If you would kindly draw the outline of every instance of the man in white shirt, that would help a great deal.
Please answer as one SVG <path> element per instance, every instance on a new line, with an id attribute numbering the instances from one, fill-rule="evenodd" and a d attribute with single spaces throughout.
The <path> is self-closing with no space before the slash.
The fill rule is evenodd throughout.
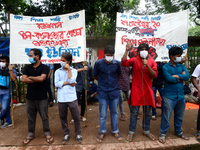
<path id="1" fill-rule="evenodd" d="M 197 83 L 196 78 L 200 78 L 200 63 L 195 69 L 191 77 L 191 80 L 194 86 L 198 91 L 198 96 L 199 106 L 200 104 L 200 84 Z M 196 136 L 199 143 L 200 141 L 200 108 L 198 112 L 197 123 L 197 133 Z"/>
<path id="2" fill-rule="evenodd" d="M 57 69 L 55 73 L 55 87 L 57 87 L 58 88 L 57 93 L 57 98 L 59 110 L 59 114 L 61 122 L 63 132 L 64 136 L 62 143 L 63 144 L 67 144 L 69 140 L 70 136 L 70 132 L 68 126 L 67 118 L 68 108 L 69 107 L 71 114 L 75 124 L 75 128 L 76 140 L 78 143 L 82 143 L 81 128 L 80 123 L 79 110 L 76 92 L 75 86 L 76 84 L 77 70 L 70 67 L 70 65 L 72 62 L 72 56 L 70 53 L 66 52 L 63 52 L 61 56 L 61 64 L 60 62 L 61 68 Z"/>

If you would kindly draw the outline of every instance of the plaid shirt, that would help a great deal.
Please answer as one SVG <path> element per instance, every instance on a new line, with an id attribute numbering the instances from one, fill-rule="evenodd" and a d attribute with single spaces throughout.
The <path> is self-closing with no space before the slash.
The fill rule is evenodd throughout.
<path id="1" fill-rule="evenodd" d="M 118 86 L 120 90 L 125 91 L 129 91 L 130 89 L 130 78 L 129 77 L 131 73 L 131 69 L 128 67 L 121 66 L 121 69 L 122 73 L 119 78 L 118 81 Z"/>

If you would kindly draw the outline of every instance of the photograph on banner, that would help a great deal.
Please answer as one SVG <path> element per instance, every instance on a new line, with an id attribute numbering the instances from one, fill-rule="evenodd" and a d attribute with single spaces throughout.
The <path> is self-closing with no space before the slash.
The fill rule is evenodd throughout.
<path id="1" fill-rule="evenodd" d="M 129 40 L 133 46 L 128 55 L 131 58 L 137 56 L 137 48 L 140 44 L 144 43 L 148 44 L 150 48 L 148 57 L 153 59 L 158 62 L 169 61 L 168 51 L 171 47 L 175 46 L 179 46 L 183 49 L 183 53 L 182 57 L 186 56 L 188 44 L 188 40 L 189 10 L 185 10 L 175 13 L 166 14 L 160 15 L 135 15 L 127 13 L 117 13 L 116 31 L 115 46 L 115 59 L 121 60 L 122 57 L 125 50 L 125 47 Z"/>
<path id="2" fill-rule="evenodd" d="M 54 16 L 41 17 L 23 16 L 11 14 L 10 17 L 10 64 L 29 64 L 28 57 L 29 51 L 33 48 L 37 48 L 42 51 L 42 56 L 41 61 L 44 63 L 60 63 L 60 57 L 63 52 L 70 52 L 73 58 L 73 62 L 78 62 L 86 60 L 86 43 L 85 22 L 85 10 L 80 11 L 67 14 Z"/>

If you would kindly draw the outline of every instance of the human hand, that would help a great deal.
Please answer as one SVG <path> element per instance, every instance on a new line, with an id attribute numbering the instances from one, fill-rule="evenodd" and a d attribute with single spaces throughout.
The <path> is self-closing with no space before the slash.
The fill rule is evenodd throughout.
<path id="1" fill-rule="evenodd" d="M 11 64 L 9 64 L 8 69 L 10 70 L 14 69 L 13 68 Z"/>
<path id="2" fill-rule="evenodd" d="M 148 61 L 145 59 L 142 60 L 144 65 L 148 65 Z"/>
<path id="3" fill-rule="evenodd" d="M 69 64 L 66 63 L 64 67 L 64 69 L 65 67 L 68 71 L 70 68 Z"/>
<path id="4" fill-rule="evenodd" d="M 87 71 L 88 67 L 89 66 L 84 66 L 83 69 L 83 71 Z"/>
<path id="5" fill-rule="evenodd" d="M 184 70 L 182 73 L 182 74 L 186 74 Z"/>
<path id="6" fill-rule="evenodd" d="M 132 45 L 131 46 L 131 42 L 130 39 L 126 46 L 126 51 L 129 51 L 131 49 Z"/>
<path id="7" fill-rule="evenodd" d="M 78 83 L 75 82 L 69 85 L 73 86 L 71 87 L 73 87 Z"/>
<path id="8" fill-rule="evenodd" d="M 198 90 L 198 98 L 200 98 L 200 90 Z"/>
<path id="9" fill-rule="evenodd" d="M 181 78 L 177 75 L 171 75 L 174 77 L 178 79 L 179 79 Z"/>
<path id="10" fill-rule="evenodd" d="M 89 97 L 92 98 L 94 95 L 93 94 Z"/>

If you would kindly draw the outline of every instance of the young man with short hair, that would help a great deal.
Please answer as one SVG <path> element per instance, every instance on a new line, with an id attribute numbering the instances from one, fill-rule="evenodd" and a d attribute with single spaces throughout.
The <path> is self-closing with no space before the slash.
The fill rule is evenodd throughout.
<path id="1" fill-rule="evenodd" d="M 169 123 L 172 112 L 174 109 L 174 118 L 175 134 L 179 137 L 186 140 L 190 140 L 189 139 L 185 134 L 184 135 L 181 128 L 185 111 L 185 107 L 186 103 L 184 95 L 183 82 L 183 80 L 188 80 L 189 78 L 189 74 L 185 66 L 180 63 L 182 59 L 181 58 L 183 51 L 180 47 L 173 47 L 169 49 L 169 55 L 170 61 L 162 67 L 164 79 L 164 86 L 162 104 L 162 115 L 160 129 L 159 142 L 164 143 L 165 143 L 165 139 L 167 131 L 169 127 Z"/>
<path id="2" fill-rule="evenodd" d="M 45 65 L 40 62 L 41 56 L 42 55 L 40 50 L 35 48 L 34 48 L 30 50 L 29 55 L 29 61 L 31 64 L 26 66 L 24 70 L 22 78 L 22 82 L 27 83 L 28 85 L 27 93 L 26 97 L 27 101 L 26 102 L 26 106 L 28 121 L 28 133 L 27 137 L 22 143 L 22 145 L 27 145 L 30 141 L 34 139 L 35 135 L 35 130 L 37 111 L 40 115 L 42 119 L 44 135 L 45 135 L 47 143 L 53 143 L 55 138 L 51 137 L 50 127 L 49 129 L 48 109 L 47 88 L 47 79 L 46 81 L 49 72 L 49 68 Z"/>
<path id="3" fill-rule="evenodd" d="M 118 140 L 122 140 L 122 136 L 119 134 L 118 123 L 118 113 L 119 95 L 118 82 L 118 78 L 121 74 L 121 67 L 120 62 L 114 59 L 113 58 L 115 51 L 114 47 L 109 45 L 104 50 L 104 58 L 101 59 L 96 61 L 94 67 L 93 74 L 93 78 L 97 80 L 98 80 L 98 95 L 99 107 L 100 115 L 99 119 L 100 127 L 100 132 L 98 137 L 97 138 L 97 142 L 102 142 L 102 141 L 105 136 L 106 131 L 107 133 L 106 124 L 107 112 L 108 106 L 109 106 L 111 118 L 111 131 L 117 139 Z"/>
<path id="4" fill-rule="evenodd" d="M 10 104 L 11 100 L 10 89 L 10 82 L 9 84 L 10 78 L 8 77 L 11 77 L 12 81 L 15 81 L 17 76 L 17 71 L 13 68 L 11 64 L 9 64 L 9 57 L 4 55 L 5 56 L 1 56 L 0 60 L 1 64 L 0 69 L 1 79 L 0 84 L 0 95 L 1 111 L 0 115 L 1 123 L 1 129 L 11 126 L 12 126 L 12 122 L 10 116 Z M 7 85 L 1 84 L 1 83 L 5 82 L 4 83 L 8 82 Z M 4 117 L 6 121 L 4 124 Z M 6 76 L 3 75 L 7 74 L 6 75 Z"/>
<path id="5" fill-rule="evenodd" d="M 68 126 L 67 118 L 68 110 L 68 106 L 75 124 L 75 128 L 76 140 L 78 143 L 82 143 L 81 128 L 80 123 L 79 110 L 76 92 L 75 88 L 77 75 L 77 70 L 71 67 L 70 66 L 72 62 L 72 55 L 68 52 L 63 52 L 61 56 L 61 64 L 60 62 L 61 68 L 57 69 L 55 73 L 55 86 L 58 88 L 57 93 L 57 98 L 59 110 L 59 114 L 61 122 L 62 129 L 63 131 L 64 137 L 62 141 L 62 144 L 67 144 L 69 140 L 70 136 L 70 132 Z"/>
<path id="6" fill-rule="evenodd" d="M 150 132 L 150 127 L 151 113 L 150 111 L 151 107 L 155 107 L 154 97 L 152 89 L 152 78 L 156 78 L 157 74 L 157 65 L 155 61 L 151 58 L 148 58 L 148 54 L 149 48 L 148 44 L 144 43 L 139 45 L 138 48 L 137 53 L 138 51 L 138 56 L 134 58 L 128 59 L 127 58 L 128 52 L 131 48 L 132 46 L 130 42 L 130 40 L 126 46 L 126 50 L 122 58 L 121 64 L 122 66 L 131 67 L 133 68 L 132 77 L 132 82 L 131 93 L 128 102 L 131 114 L 130 118 L 129 133 L 127 137 L 127 141 L 132 141 L 136 128 L 138 115 L 140 106 L 143 106 L 143 111 L 144 115 L 143 120 L 143 127 L 142 125 L 143 130 L 143 134 L 152 140 L 155 140 L 155 136 L 151 133 Z"/>

